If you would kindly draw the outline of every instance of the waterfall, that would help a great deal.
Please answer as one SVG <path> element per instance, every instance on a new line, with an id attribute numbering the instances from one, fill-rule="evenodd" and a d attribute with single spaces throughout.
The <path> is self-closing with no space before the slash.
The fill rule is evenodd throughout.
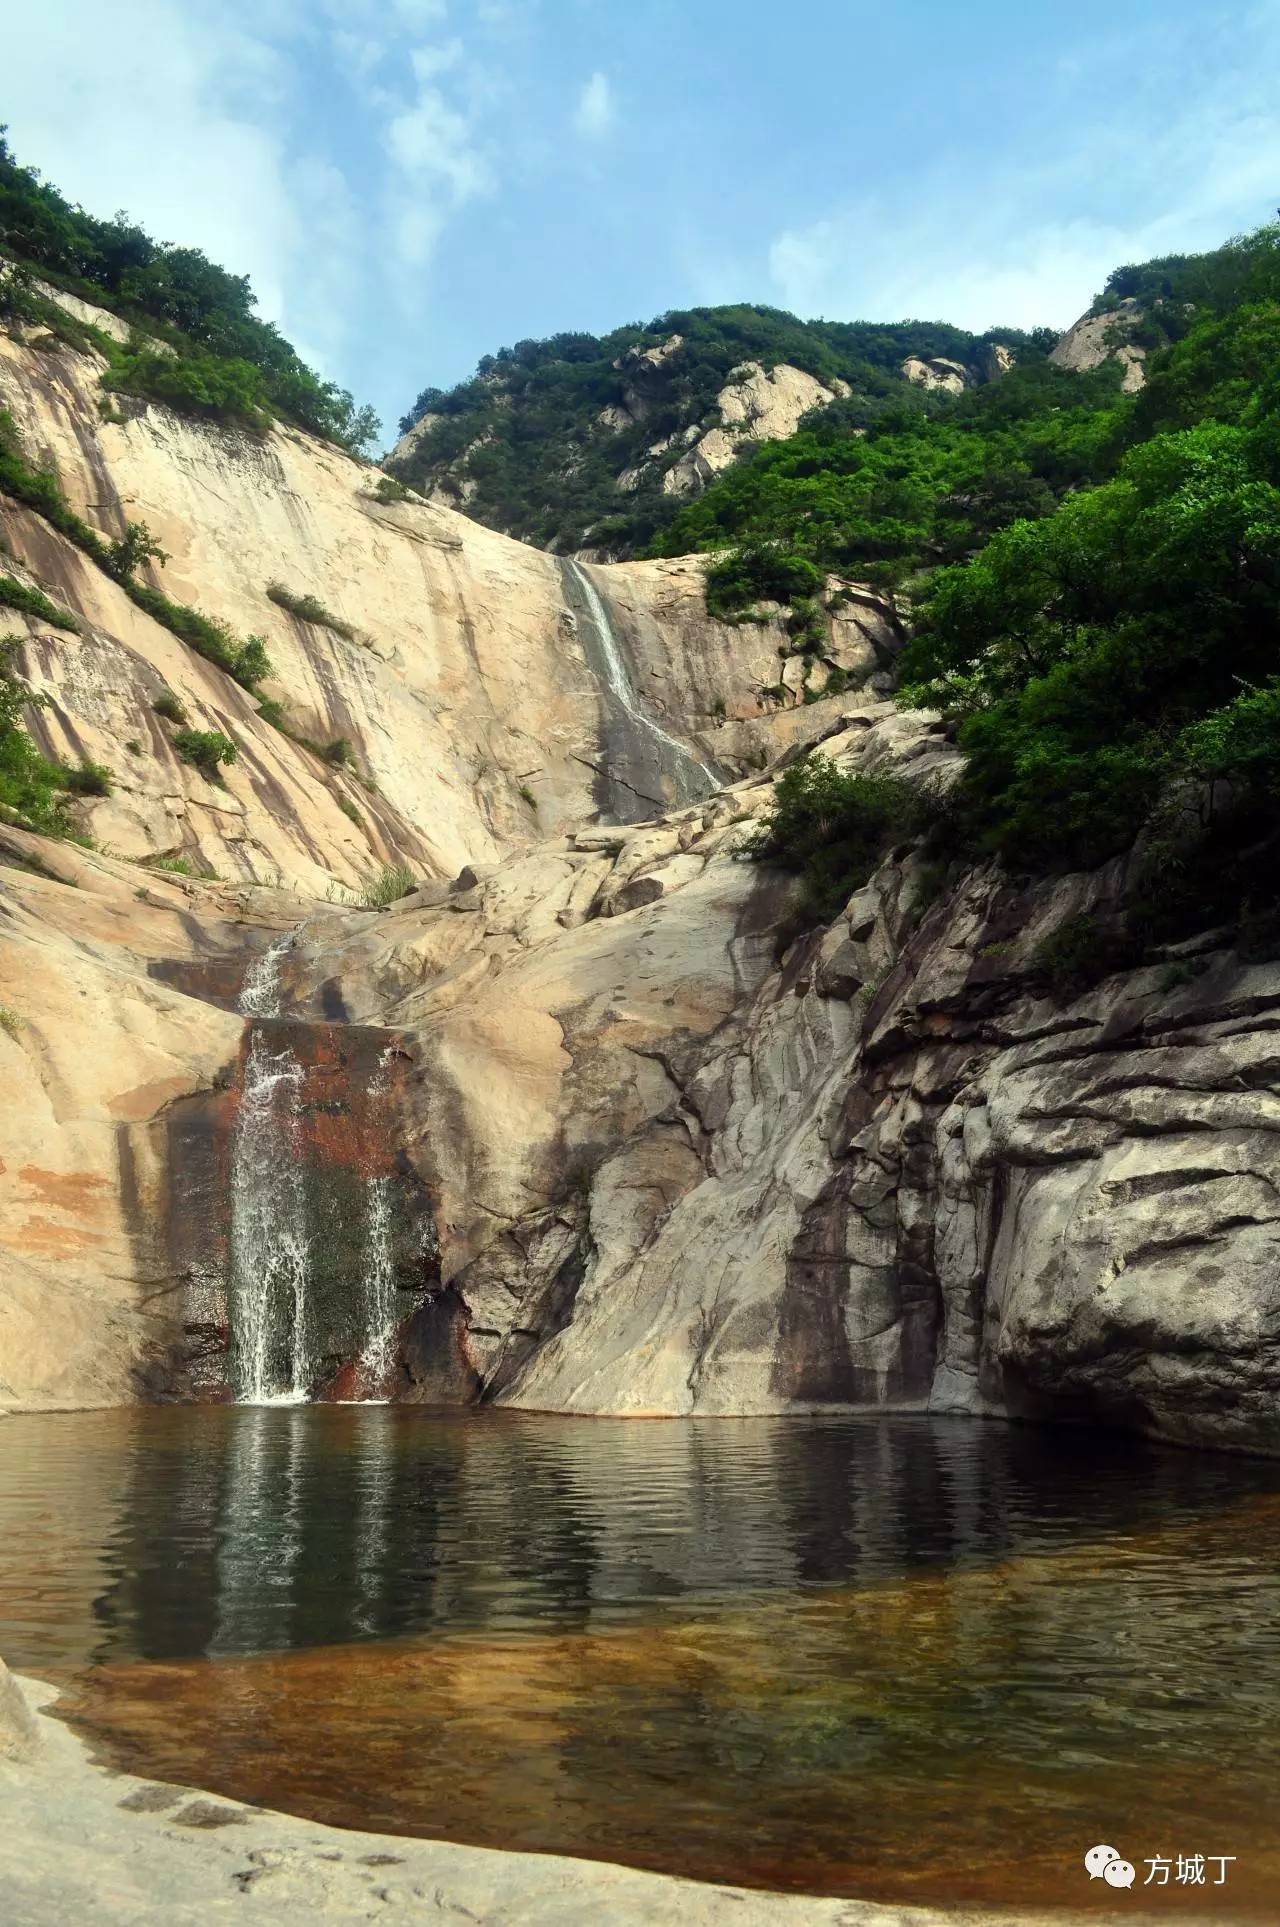
<path id="1" fill-rule="evenodd" d="M 243 1015 L 253 1018 L 274 1018 L 280 1015 L 281 991 L 281 964 L 284 955 L 293 945 L 297 931 L 289 931 L 277 939 L 251 963 L 246 973 L 238 1002 L 238 1009 Z"/>
<path id="2" fill-rule="evenodd" d="M 250 1022 L 240 1102 L 231 1155 L 229 1302 L 232 1386 L 237 1402 L 259 1405 L 302 1403 L 339 1355 L 356 1370 L 349 1380 L 370 1400 L 384 1398 L 396 1363 L 397 1297 L 395 1251 L 398 1199 L 395 1178 L 388 1170 L 383 1118 L 391 1086 L 391 1064 L 400 1046 L 386 1043 L 366 1086 L 347 1084 L 336 1110 L 349 1117 L 344 1181 L 362 1187 L 354 1197 L 344 1192 L 339 1205 L 317 1166 L 307 1108 L 318 1101 L 308 1068 L 315 1053 L 310 1040 L 328 1036 L 330 1027 L 282 1021 L 282 962 L 299 935 L 295 930 L 277 939 L 248 969 L 237 1007 Z M 337 1272 L 338 1310 L 335 1323 L 335 1231 L 359 1228 L 360 1258 Z"/>
<path id="3" fill-rule="evenodd" d="M 287 1039 L 274 1039 L 255 1021 L 247 1054 L 231 1170 L 231 1267 L 230 1308 L 233 1339 L 232 1374 L 237 1401 L 258 1404 L 305 1400 L 314 1370 L 308 1344 L 308 1293 L 309 1247 L 301 1136 L 301 1102 L 304 1071 Z M 263 1020 L 279 1017 L 281 961 L 295 939 L 292 931 L 279 939 L 249 968 L 239 1002 L 241 1012 L 252 1019 Z"/>
<path id="4" fill-rule="evenodd" d="M 595 637 L 606 684 L 622 711 L 658 752 L 659 768 L 672 775 L 676 791 L 676 802 L 684 803 L 700 800 L 722 787 L 720 778 L 689 746 L 660 725 L 643 706 L 633 683 L 606 605 L 586 568 L 573 558 L 565 558 L 565 565 Z"/>
<path id="5" fill-rule="evenodd" d="M 366 1335 L 360 1359 L 368 1383 L 377 1390 L 383 1386 L 395 1362 L 395 1338 L 398 1324 L 393 1244 L 392 1179 L 387 1175 L 369 1177 L 367 1188 L 366 1217 L 366 1258 L 364 1280 Z M 387 1071 L 395 1046 L 389 1046 L 383 1051 L 371 1093 L 381 1095 L 387 1088 Z"/>

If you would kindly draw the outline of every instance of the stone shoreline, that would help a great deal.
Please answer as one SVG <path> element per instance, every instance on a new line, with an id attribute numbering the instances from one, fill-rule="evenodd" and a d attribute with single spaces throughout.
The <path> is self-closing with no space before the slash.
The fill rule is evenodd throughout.
<path id="1" fill-rule="evenodd" d="M 169 1927 L 201 1927 L 217 1921 L 299 1923 L 315 1920 L 396 1922 L 443 1918 L 495 1927 L 646 1927 L 679 1922 L 681 1927 L 995 1927 L 1069 1927 L 1083 1915 L 921 1908 L 724 1888 L 568 1857 L 507 1852 L 333 1828 L 116 1771 L 94 1760 L 83 1740 L 47 1712 L 57 1690 L 41 1681 L 9 1675 L 0 1661 L 0 1883 L 6 1927 L 64 1927 L 75 1920 L 116 1927 L 161 1920 Z M 1124 1908 L 1129 1923 L 1155 1919 Z"/>

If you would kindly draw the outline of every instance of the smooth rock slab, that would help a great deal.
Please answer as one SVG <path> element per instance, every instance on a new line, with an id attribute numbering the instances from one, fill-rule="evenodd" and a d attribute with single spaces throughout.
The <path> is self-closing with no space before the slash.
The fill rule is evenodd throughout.
<path id="1" fill-rule="evenodd" d="M 1 1659 L 0 1661 L 0 1760 L 27 1760 L 34 1752 L 38 1743 L 36 1723 L 22 1690 Z"/>

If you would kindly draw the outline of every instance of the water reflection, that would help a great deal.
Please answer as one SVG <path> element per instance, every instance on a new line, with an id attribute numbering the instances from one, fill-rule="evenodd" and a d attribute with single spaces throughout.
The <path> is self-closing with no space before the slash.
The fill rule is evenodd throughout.
<path id="1" fill-rule="evenodd" d="M 1229 1902 L 1251 1905 L 1280 1882 L 1274 1847 L 1280 1701 L 1280 1467 L 1077 1435 L 902 1419 L 632 1423 L 361 1408 L 206 1408 L 5 1421 L 0 1479 L 0 1653 L 70 1683 L 78 1716 L 110 1750 L 150 1771 L 332 1820 L 615 1858 L 724 1878 L 904 1898 L 1019 1904 L 1084 1903 L 1074 1872 L 1088 1834 L 1139 1852 L 1238 1852 Z"/>
<path id="2" fill-rule="evenodd" d="M 504 1414 L 438 1415 L 392 1407 L 191 1408 L 9 1419 L 0 1471 L 0 1645 L 15 1665 L 244 1654 L 450 1629 L 600 1629 L 674 1605 L 696 1613 L 742 1597 L 884 1583 L 925 1569 L 956 1570 L 1094 1545 L 1119 1553 L 1146 1532 L 1168 1536 L 1280 1490 L 1280 1469 L 1266 1463 L 1162 1451 L 1139 1441 L 902 1418 L 623 1423 Z"/>

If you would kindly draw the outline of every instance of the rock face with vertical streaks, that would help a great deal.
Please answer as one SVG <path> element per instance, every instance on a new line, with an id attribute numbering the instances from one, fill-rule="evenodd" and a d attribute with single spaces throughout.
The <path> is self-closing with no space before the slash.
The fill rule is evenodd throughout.
<path id="1" fill-rule="evenodd" d="M 1187 1443 L 1273 1451 L 1280 1445 L 1280 968 L 1245 960 L 1213 931 L 1158 962 L 1067 994 L 1047 981 L 1040 945 L 1070 917 L 1107 914 L 1124 885 L 1119 867 L 1024 888 L 982 869 L 935 902 L 909 854 L 884 863 L 827 928 L 801 929 L 791 880 L 741 859 L 781 761 L 815 741 L 842 766 L 946 780 L 957 762 L 936 719 L 882 699 L 900 637 L 894 609 L 855 586 L 828 613 L 827 661 L 860 686 L 843 698 L 777 676 L 781 626 L 711 623 L 696 561 L 589 567 L 538 554 L 431 504 L 375 500 L 368 470 L 285 430 L 253 444 L 149 408 L 107 424 L 95 414 L 92 359 L 0 337 L 0 384 L 28 445 L 105 535 L 144 518 L 170 552 L 165 591 L 268 643 L 291 736 L 31 511 L 0 501 L 13 569 L 79 616 L 78 634 L 25 618 L 24 670 L 52 699 L 31 721 L 50 750 L 112 764 L 116 793 L 84 804 L 97 851 L 0 826 L 0 1405 L 226 1396 L 245 1368 L 237 1296 L 258 1275 L 254 1226 L 292 1214 L 309 1290 L 305 1331 L 285 1332 L 290 1271 L 276 1295 L 268 1392 L 620 1413 L 750 1413 L 887 1405 L 1121 1424 Z M 287 1111 L 254 1113 L 300 1177 L 288 1197 L 235 1200 L 246 1113 L 272 1082 L 249 1077 L 257 1047 L 282 1061 Z M 155 698 L 167 689 L 242 752 L 219 784 L 182 761 Z M 417 884 L 388 908 L 360 907 L 358 886 L 394 856 Z M 281 949 L 280 996 L 267 1010 L 243 992 L 269 947 Z M 318 598 L 330 621 L 288 615 L 265 594 L 271 579 Z M 215 878 L 156 872 L 140 859 L 179 852 Z"/>
<path id="2" fill-rule="evenodd" d="M 86 827 L 102 845 L 129 858 L 176 856 L 225 878 L 291 887 L 314 896 L 357 890 L 386 861 L 401 859 L 423 878 L 450 878 L 467 862 L 491 862 L 601 813 L 620 716 L 576 585 L 560 561 L 417 496 L 381 501 L 375 471 L 303 433 L 276 426 L 262 439 L 133 401 L 102 419 L 98 355 L 32 344 L 20 326 L 0 332 L 0 406 L 10 410 L 29 463 L 55 472 L 73 509 L 108 541 L 144 521 L 169 556 L 149 585 L 227 626 L 234 638 L 263 637 L 274 669 L 261 694 L 280 706 L 283 729 L 264 719 L 257 700 L 145 612 L 96 564 L 32 510 L 0 494 L 0 532 L 20 576 L 79 618 L 79 635 L 18 615 L 4 623 L 24 638 L 20 670 L 49 701 L 29 725 L 47 752 L 111 767 L 115 792 L 80 805 Z M 591 572 L 599 599 L 680 627 L 679 658 L 630 662 L 629 624 L 618 629 L 627 674 L 667 741 L 645 731 L 646 767 L 633 810 L 643 816 L 688 798 L 688 767 L 699 762 L 740 772 L 831 717 L 803 715 L 803 691 L 768 692 L 786 634 L 775 617 L 745 631 L 706 616 L 701 565 L 625 565 Z M 212 782 L 175 750 L 175 728 L 154 706 L 169 691 L 195 728 L 229 735 L 239 758 Z M 322 614 L 303 619 L 267 593 L 274 586 Z M 877 602 L 886 636 L 893 611 Z"/>

